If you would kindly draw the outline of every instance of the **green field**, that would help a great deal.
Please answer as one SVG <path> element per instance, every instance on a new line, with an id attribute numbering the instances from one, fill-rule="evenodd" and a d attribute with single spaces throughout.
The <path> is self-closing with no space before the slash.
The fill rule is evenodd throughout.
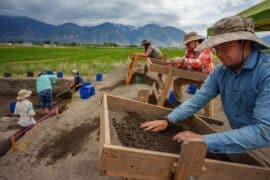
<path id="1" fill-rule="evenodd" d="M 24 74 L 28 71 L 41 72 L 39 71 L 46 70 L 62 71 L 65 73 L 70 73 L 72 69 L 79 69 L 82 75 L 87 75 L 94 74 L 99 72 L 104 73 L 112 71 L 117 64 L 126 64 L 129 62 L 128 58 L 128 54 L 136 52 L 143 52 L 143 48 L 137 48 L 109 47 L 108 48 L 104 47 L 37 47 L 39 46 L 31 47 L 26 47 L 11 46 L 7 47 L 0 47 L 0 72 L 11 72 L 14 74 Z M 185 50 L 173 49 L 161 49 L 164 54 L 168 57 L 183 56 Z"/>

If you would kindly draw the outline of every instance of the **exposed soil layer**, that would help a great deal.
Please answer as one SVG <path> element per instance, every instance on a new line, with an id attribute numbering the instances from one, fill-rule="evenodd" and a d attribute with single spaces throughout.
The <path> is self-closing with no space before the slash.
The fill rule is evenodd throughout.
<path id="1" fill-rule="evenodd" d="M 143 117 L 136 113 L 129 112 L 121 118 L 116 117 L 112 119 L 113 121 L 113 125 L 116 129 L 119 140 L 123 146 L 131 147 L 136 148 L 145 149 L 162 152 L 173 153 L 179 153 L 180 151 L 180 144 L 174 141 L 172 141 L 172 137 L 179 132 L 184 131 L 183 127 L 179 126 L 176 126 L 176 125 L 166 129 L 165 131 L 159 132 L 147 132 L 140 128 L 140 124 L 144 122 L 145 122 L 146 118 Z"/>
<path id="2" fill-rule="evenodd" d="M 86 123 L 82 124 L 75 128 L 70 131 L 64 131 L 55 139 L 54 140 L 49 142 L 49 144 L 45 144 L 39 149 L 37 157 L 38 160 L 43 158 L 46 157 L 50 157 L 50 160 L 46 162 L 48 163 L 46 164 L 54 164 L 57 160 L 65 157 L 70 154 L 74 156 L 81 151 L 82 146 L 88 139 L 89 134 L 98 129 L 99 125 L 99 121 L 100 120 L 96 119 L 90 123 Z"/>

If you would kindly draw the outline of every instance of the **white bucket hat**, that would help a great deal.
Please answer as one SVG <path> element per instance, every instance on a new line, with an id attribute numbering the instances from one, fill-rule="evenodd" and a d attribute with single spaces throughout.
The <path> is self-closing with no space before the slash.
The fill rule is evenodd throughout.
<path id="1" fill-rule="evenodd" d="M 77 69 L 73 69 L 72 72 L 72 73 L 76 74 L 74 73 L 78 73 L 78 70 Z"/>
<path id="2" fill-rule="evenodd" d="M 249 40 L 254 42 L 257 46 L 257 50 L 269 49 L 269 48 L 259 37 L 255 35 L 254 24 L 253 19 L 249 17 L 242 17 L 238 15 L 237 16 L 233 16 L 225 18 L 222 19 L 215 23 L 213 27 L 213 35 L 207 39 L 202 42 L 196 49 L 195 47 L 195 51 L 200 51 L 204 49 L 213 47 L 220 44 L 227 42 L 239 40 Z"/>
<path id="3" fill-rule="evenodd" d="M 31 96 L 32 92 L 33 91 L 29 91 L 25 89 L 23 89 L 19 91 L 18 94 L 17 98 L 15 99 L 19 100 L 23 100 Z"/>

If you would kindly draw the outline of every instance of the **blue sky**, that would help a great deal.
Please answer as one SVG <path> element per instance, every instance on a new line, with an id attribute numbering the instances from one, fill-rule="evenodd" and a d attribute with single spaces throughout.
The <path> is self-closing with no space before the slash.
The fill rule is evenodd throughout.
<path id="1" fill-rule="evenodd" d="M 140 26 L 151 23 L 162 25 L 170 25 L 184 30 L 185 31 L 196 31 L 202 35 L 206 35 L 206 28 L 212 25 L 216 21 L 224 17 L 234 15 L 249 7 L 250 7 L 262 1 L 263 0 L 135 0 L 70 0 L 0 0 L 0 14 L 26 16 L 34 18 L 52 24 L 62 24 L 68 22 L 72 22 L 81 25 L 94 25 L 106 22 L 134 25 L 135 26 Z"/>

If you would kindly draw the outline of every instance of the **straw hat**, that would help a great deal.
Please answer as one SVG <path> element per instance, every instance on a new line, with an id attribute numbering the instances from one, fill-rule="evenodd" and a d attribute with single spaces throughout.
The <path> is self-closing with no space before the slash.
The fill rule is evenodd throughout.
<path id="1" fill-rule="evenodd" d="M 233 16 L 225 18 L 222 19 L 215 23 L 213 29 L 213 35 L 209 38 L 202 42 L 195 50 L 196 51 L 200 51 L 206 48 L 210 48 L 223 43 L 232 41 L 241 40 L 248 40 L 252 41 L 257 44 L 256 48 L 259 50 L 267 49 L 269 48 L 260 38 L 255 35 L 254 24 L 253 19 L 248 17 L 242 17 L 238 15 L 239 16 Z"/>
<path id="2" fill-rule="evenodd" d="M 201 36 L 200 36 L 195 32 L 188 32 L 190 33 L 186 33 L 184 37 L 184 43 L 185 45 L 190 42 L 192 41 L 199 40 L 204 40 L 205 38 Z"/>
<path id="3" fill-rule="evenodd" d="M 31 96 L 32 92 L 33 91 L 29 91 L 25 89 L 23 89 L 19 91 L 18 94 L 17 98 L 15 99 L 19 100 L 23 100 Z"/>
<path id="4" fill-rule="evenodd" d="M 151 42 L 147 40 L 143 40 L 141 44 L 141 46 L 143 46 L 151 44 Z"/>

